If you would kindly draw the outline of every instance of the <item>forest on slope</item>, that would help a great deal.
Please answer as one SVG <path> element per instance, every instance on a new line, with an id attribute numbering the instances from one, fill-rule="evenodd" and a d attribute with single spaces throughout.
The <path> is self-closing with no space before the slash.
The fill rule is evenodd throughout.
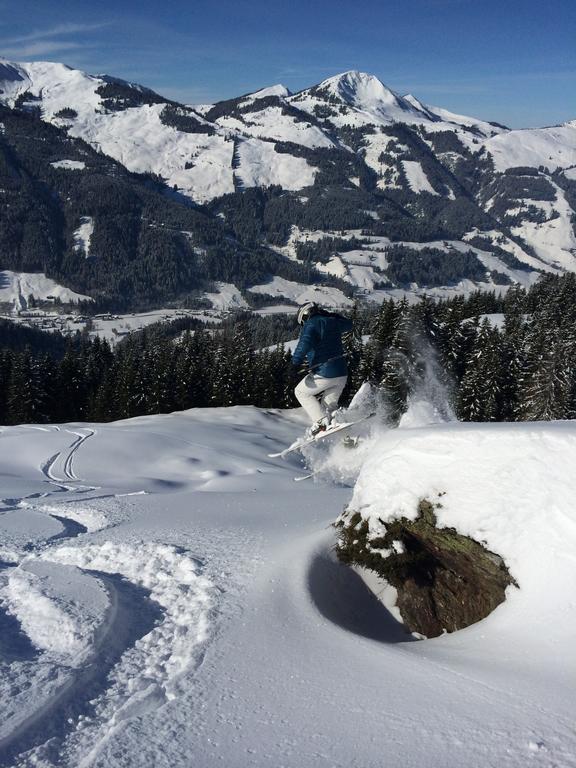
<path id="1" fill-rule="evenodd" d="M 346 402 L 364 381 L 370 381 L 379 393 L 391 424 L 397 423 L 407 406 L 409 397 L 423 388 L 432 368 L 457 417 L 465 421 L 496 421 L 570 419 L 576 416 L 576 275 L 547 276 L 529 291 L 513 286 L 503 298 L 486 292 L 440 301 L 425 299 L 414 305 L 390 299 L 374 310 L 357 305 L 352 311 L 356 331 L 345 339 L 351 377 L 342 402 Z M 297 335 L 295 318 L 265 319 L 245 314 L 230 318 L 222 327 L 209 330 L 196 320 L 186 319 L 150 327 L 124 340 L 113 350 L 105 341 L 81 335 L 66 341 L 50 334 L 50 349 L 45 349 L 41 332 L 15 328 L 11 323 L 0 323 L 0 424 L 96 420 L 105 421 L 204 406 L 253 405 L 276 408 L 295 406 L 290 377 L 291 356 L 282 343 Z M 501 328 L 484 315 L 503 314 Z M 271 346 L 271 338 L 281 342 Z"/>

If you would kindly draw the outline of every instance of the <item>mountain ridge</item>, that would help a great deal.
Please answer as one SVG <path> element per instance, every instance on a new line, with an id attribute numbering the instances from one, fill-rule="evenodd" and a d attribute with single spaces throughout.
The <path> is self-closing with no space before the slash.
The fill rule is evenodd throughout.
<path id="1" fill-rule="evenodd" d="M 432 287 L 469 290 L 471 285 L 503 287 L 517 281 L 528 285 L 539 271 L 576 271 L 576 120 L 546 128 L 516 130 L 421 103 L 413 94 L 399 95 L 373 75 L 351 69 L 293 94 L 281 83 L 211 105 L 188 106 L 166 98 L 144 86 L 107 75 L 90 75 L 56 62 L 13 63 L 2 58 L 0 62 L 0 102 L 12 112 L 49 123 L 63 135 L 59 145 L 78 140 L 135 174 L 148 175 L 164 188 L 163 196 L 198 208 L 235 242 L 238 252 L 267 252 L 269 290 L 263 287 L 261 269 L 240 277 L 241 268 L 217 270 L 213 276 L 244 287 L 254 284 L 260 294 L 279 295 L 272 252 L 287 261 L 286 275 L 305 266 L 313 280 L 343 280 L 353 290 L 377 297 L 390 290 L 417 291 Z M 62 174 L 90 174 L 63 151 L 52 159 Z M 467 248 L 481 267 L 462 262 L 457 253 Z M 72 282 L 70 287 L 84 294 L 86 285 Z M 18 269 L 18 263 L 3 261 L 0 267 Z M 297 300 L 297 289 L 291 290 L 283 298 Z M 82 212 L 78 210 L 77 228 L 81 226 Z M 137 248 L 130 258 L 143 257 Z"/>

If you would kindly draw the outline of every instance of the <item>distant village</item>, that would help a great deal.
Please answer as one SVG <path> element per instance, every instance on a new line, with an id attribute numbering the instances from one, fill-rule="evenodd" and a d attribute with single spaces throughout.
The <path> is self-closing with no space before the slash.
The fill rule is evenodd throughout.
<path id="1" fill-rule="evenodd" d="M 91 315 L 75 314 L 71 305 L 55 304 L 55 297 L 47 296 L 45 301 L 33 308 L 19 308 L 13 303 L 0 303 L 0 318 L 12 321 L 25 326 L 48 332 L 58 332 L 68 336 L 81 332 L 107 339 L 112 343 L 153 323 L 173 320 L 179 317 L 198 317 L 209 322 L 214 322 L 222 318 L 225 312 L 210 310 L 162 309 L 139 313 L 130 313 L 122 315 L 107 313 Z"/>

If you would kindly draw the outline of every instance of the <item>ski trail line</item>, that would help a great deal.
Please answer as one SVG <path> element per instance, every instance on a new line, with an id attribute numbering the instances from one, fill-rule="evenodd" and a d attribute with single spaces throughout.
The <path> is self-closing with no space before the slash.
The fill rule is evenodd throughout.
<path id="1" fill-rule="evenodd" d="M 52 456 L 44 463 L 40 466 L 40 470 L 45 476 L 48 480 L 56 482 L 60 480 L 52 474 L 52 468 L 60 456 L 62 452 L 58 452 Z"/>
<path id="2" fill-rule="evenodd" d="M 77 480 L 79 479 L 75 473 L 74 468 L 74 461 L 75 455 L 83 443 L 84 443 L 91 437 L 96 434 L 96 431 L 88 428 L 86 434 L 78 433 L 67 430 L 71 434 L 76 434 L 78 438 L 70 447 L 69 452 L 64 463 L 64 472 L 67 478 L 73 480 Z"/>
<path id="3" fill-rule="evenodd" d="M 76 475 L 74 468 L 74 463 L 75 455 L 79 449 L 88 439 L 96 434 L 96 430 L 87 428 L 85 432 L 75 432 L 71 430 L 66 430 L 69 434 L 74 435 L 76 438 L 67 449 L 68 451 L 63 461 L 63 471 L 64 477 L 58 477 L 55 473 L 54 468 L 58 461 L 62 458 L 64 451 L 57 452 L 40 465 L 40 470 L 49 481 L 53 483 L 64 483 L 71 480 L 74 481 L 81 479 Z M 65 487 L 66 490 L 71 490 Z"/>
<path id="4" fill-rule="evenodd" d="M 91 572 L 105 585 L 110 601 L 108 615 L 100 628 L 89 659 L 80 667 L 72 672 L 54 692 L 51 697 L 19 724 L 10 734 L 0 741 L 0 767 L 8 768 L 22 753 L 44 743 L 47 737 L 61 741 L 69 734 L 71 722 L 90 709 L 90 700 L 106 694 L 109 674 L 119 662 L 124 654 L 136 645 L 139 640 L 147 635 L 162 619 L 162 610 L 151 601 L 147 591 L 114 575 Z"/>
<path id="5" fill-rule="evenodd" d="M 151 542 L 121 543 L 105 541 L 77 546 L 51 546 L 42 553 L 41 560 L 62 565 L 72 565 L 105 582 L 111 599 L 112 609 L 94 646 L 91 660 L 71 676 L 64 686 L 0 746 L 0 751 L 6 750 L 8 763 L 0 756 L 0 768 L 8 768 L 14 758 L 21 768 L 33 768 L 42 758 L 47 733 L 63 759 L 57 765 L 90 766 L 113 736 L 123 729 L 130 720 L 158 708 L 178 695 L 180 675 L 201 665 L 210 630 L 214 599 L 213 581 L 203 574 L 203 566 L 193 555 L 174 546 Z"/>

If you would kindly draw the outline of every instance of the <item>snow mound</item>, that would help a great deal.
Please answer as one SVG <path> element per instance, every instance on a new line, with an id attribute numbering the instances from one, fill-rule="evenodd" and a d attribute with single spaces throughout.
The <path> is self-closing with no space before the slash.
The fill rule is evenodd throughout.
<path id="1" fill-rule="evenodd" d="M 149 686 L 165 688 L 165 694 L 170 697 L 174 679 L 189 665 L 197 645 L 206 639 L 209 625 L 207 612 L 211 604 L 212 583 L 198 573 L 199 569 L 193 558 L 171 546 L 152 543 L 125 544 L 108 542 L 80 547 L 64 546 L 45 554 L 50 561 L 73 565 L 82 569 L 104 573 L 118 574 L 149 591 L 151 600 L 159 604 L 165 612 L 164 621 L 141 640 L 125 656 L 129 656 L 115 673 L 117 688 L 127 690 L 126 699 L 131 691 L 130 679 L 136 670 Z"/>
<path id="2" fill-rule="evenodd" d="M 7 585 L 0 596 L 0 602 L 8 613 L 17 618 L 21 626 L 36 648 L 48 652 L 60 663 L 75 667 L 79 666 L 91 655 L 97 630 L 103 621 L 109 607 L 109 601 L 105 588 L 96 580 L 81 573 L 78 569 L 36 561 L 32 561 L 12 571 L 9 576 Z"/>

